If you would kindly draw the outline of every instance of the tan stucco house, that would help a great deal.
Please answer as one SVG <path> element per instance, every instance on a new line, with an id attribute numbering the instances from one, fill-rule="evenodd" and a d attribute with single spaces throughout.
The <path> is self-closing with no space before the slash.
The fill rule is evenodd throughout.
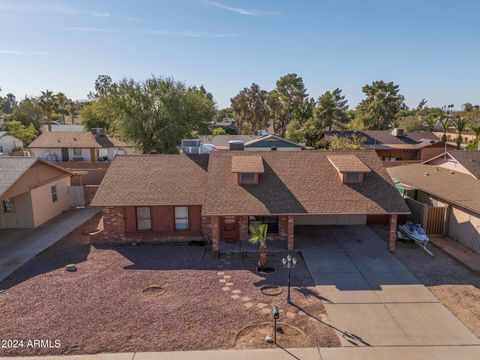
<path id="1" fill-rule="evenodd" d="M 68 190 L 70 186 L 71 173 L 62 168 L 35 157 L 0 157 L 0 228 L 34 228 L 44 223 L 70 208 Z"/>

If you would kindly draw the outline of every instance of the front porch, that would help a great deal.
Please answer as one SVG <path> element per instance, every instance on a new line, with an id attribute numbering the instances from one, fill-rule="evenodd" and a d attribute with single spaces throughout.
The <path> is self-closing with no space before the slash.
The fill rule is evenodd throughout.
<path id="1" fill-rule="evenodd" d="M 294 217 L 289 215 L 271 216 L 258 216 L 254 215 L 246 216 L 211 216 L 211 234 L 212 248 L 214 251 L 229 252 L 244 252 L 257 251 L 258 247 L 249 243 L 249 226 L 254 223 L 264 223 L 268 225 L 267 248 L 269 251 L 286 250 L 293 251 L 294 245 Z"/>

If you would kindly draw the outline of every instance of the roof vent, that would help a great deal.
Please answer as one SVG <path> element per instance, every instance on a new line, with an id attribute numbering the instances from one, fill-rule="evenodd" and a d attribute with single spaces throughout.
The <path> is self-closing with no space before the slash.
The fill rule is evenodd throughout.
<path id="1" fill-rule="evenodd" d="M 405 133 L 405 130 L 402 128 L 394 128 L 391 133 L 393 136 L 398 137 L 403 137 Z"/>
<path id="2" fill-rule="evenodd" d="M 429 176 L 431 175 L 427 172 L 425 172 L 424 176 Z"/>
<path id="3" fill-rule="evenodd" d="M 199 154 L 200 152 L 199 148 L 200 148 L 201 143 L 200 139 L 183 139 L 181 144 L 182 152 L 186 154 Z"/>
<path id="4" fill-rule="evenodd" d="M 230 140 L 229 142 L 228 140 L 229 150 L 244 150 L 244 141 L 240 140 Z"/>
<path id="5" fill-rule="evenodd" d="M 451 173 L 452 175 L 456 173 L 454 171 L 450 171 L 450 175 Z"/>

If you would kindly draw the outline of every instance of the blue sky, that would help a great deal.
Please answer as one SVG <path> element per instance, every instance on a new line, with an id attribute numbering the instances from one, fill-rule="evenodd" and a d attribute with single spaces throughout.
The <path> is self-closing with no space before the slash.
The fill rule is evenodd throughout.
<path id="1" fill-rule="evenodd" d="M 19 97 L 38 94 L 42 90 L 62 91 L 74 99 L 85 99 L 98 74 L 109 74 L 115 80 L 125 77 L 143 79 L 151 74 L 169 76 L 192 85 L 203 85 L 212 92 L 219 106 L 224 108 L 238 91 L 255 81 L 269 91 L 280 76 L 293 71 L 303 77 L 310 96 L 317 97 L 326 90 L 341 87 L 353 108 L 362 99 L 361 86 L 375 80 L 393 81 L 399 84 L 408 106 L 415 106 L 421 98 L 426 97 L 431 107 L 453 103 L 458 107 L 465 102 L 480 103 L 480 1 L 458 1 L 318 0 L 259 0 L 255 1 L 225 0 L 132 0 L 62 1 L 0 0 L 0 85 L 4 94 L 11 91 Z"/>

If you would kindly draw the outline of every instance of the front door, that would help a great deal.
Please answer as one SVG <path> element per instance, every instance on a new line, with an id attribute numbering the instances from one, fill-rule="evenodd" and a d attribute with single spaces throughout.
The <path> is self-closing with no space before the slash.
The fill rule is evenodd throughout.
<path id="1" fill-rule="evenodd" d="M 238 240 L 239 235 L 238 234 L 238 224 L 237 220 L 235 216 L 225 216 L 221 217 L 221 238 L 227 240 L 234 240 L 232 241 Z"/>
<path id="2" fill-rule="evenodd" d="M 69 155 L 68 148 L 63 148 L 61 149 L 62 153 L 62 161 L 64 162 L 68 162 L 69 160 Z"/>

